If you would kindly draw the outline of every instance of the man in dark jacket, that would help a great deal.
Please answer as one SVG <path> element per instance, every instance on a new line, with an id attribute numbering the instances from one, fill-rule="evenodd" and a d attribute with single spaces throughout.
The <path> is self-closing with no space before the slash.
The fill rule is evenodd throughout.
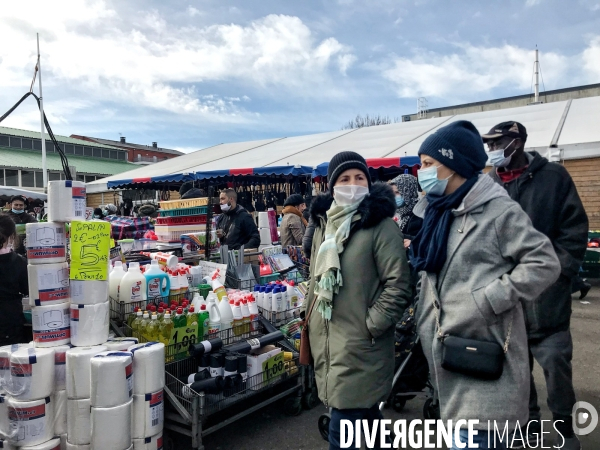
<path id="1" fill-rule="evenodd" d="M 525 127 L 517 122 L 512 121 L 499 124 L 482 137 L 489 147 L 489 160 L 495 167 L 489 174 L 496 182 L 504 186 L 512 199 L 518 202 L 530 218 L 535 228 L 546 235 L 552 243 L 561 265 L 561 274 L 556 283 L 549 288 L 534 302 L 524 302 L 530 351 L 530 363 L 533 368 L 533 359 L 537 360 L 544 371 L 548 393 L 548 404 L 553 416 L 557 428 L 565 438 L 565 450 L 580 450 L 580 444 L 573 431 L 572 409 L 576 401 L 572 380 L 572 359 L 573 345 L 570 330 L 571 302 L 571 286 L 573 278 L 577 276 L 586 250 L 588 234 L 588 218 L 571 177 L 562 165 L 550 162 L 537 153 L 524 151 L 527 135 Z M 533 376 L 531 376 L 530 409 L 529 421 L 534 421 L 528 433 L 539 431 L 541 418 Z"/>
<path id="2" fill-rule="evenodd" d="M 15 251 L 21 255 L 26 255 L 25 242 L 25 225 L 28 223 L 37 223 L 37 220 L 25 211 L 28 206 L 28 199 L 22 195 L 16 195 L 11 198 L 11 210 L 7 212 L 7 213 L 15 223 L 20 243 L 18 247 Z"/>
<path id="3" fill-rule="evenodd" d="M 260 244 L 260 235 L 255 222 L 251 215 L 241 206 L 237 204 L 237 193 L 232 189 L 226 189 L 220 193 L 220 204 L 223 214 L 217 219 L 217 236 L 220 240 L 222 244 L 228 245 L 229 249 L 239 249 L 242 245 L 248 248 L 258 248 Z"/>
<path id="4" fill-rule="evenodd" d="M 204 190 L 194 187 L 194 183 L 190 181 L 185 183 L 180 187 L 179 192 L 181 199 L 185 199 L 202 198 L 207 196 Z"/>

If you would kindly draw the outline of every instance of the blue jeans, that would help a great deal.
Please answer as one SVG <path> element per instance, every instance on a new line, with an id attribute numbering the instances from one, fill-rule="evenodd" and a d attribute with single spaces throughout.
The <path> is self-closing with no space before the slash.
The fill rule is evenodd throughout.
<path id="1" fill-rule="evenodd" d="M 329 426 L 329 450 L 340 450 L 341 433 L 340 420 L 349 420 L 354 424 L 356 420 L 368 420 L 369 425 L 372 425 L 373 421 L 377 419 L 381 420 L 383 417 L 379 409 L 378 404 L 368 409 L 343 409 L 343 410 L 332 408 L 331 415 L 331 420 Z M 378 435 L 374 448 L 376 450 L 380 449 L 380 440 Z M 353 445 L 350 449 L 360 449 L 360 447 L 356 447 L 356 443 L 353 439 Z M 362 441 L 364 444 L 364 437 Z"/>
<path id="2" fill-rule="evenodd" d="M 473 436 L 473 440 L 474 444 L 478 444 L 480 447 L 470 447 L 467 445 L 463 449 L 476 448 L 483 449 L 506 450 L 507 447 L 503 443 L 499 442 L 499 437 L 496 438 L 496 444 L 494 447 L 494 439 L 491 435 L 489 439 L 490 446 L 488 446 L 488 433 L 483 430 L 478 430 L 477 434 Z M 464 429 L 460 429 L 460 442 L 468 445 L 468 430 Z M 456 446 L 456 442 L 453 436 L 453 445 L 451 450 L 463 450 Z"/>

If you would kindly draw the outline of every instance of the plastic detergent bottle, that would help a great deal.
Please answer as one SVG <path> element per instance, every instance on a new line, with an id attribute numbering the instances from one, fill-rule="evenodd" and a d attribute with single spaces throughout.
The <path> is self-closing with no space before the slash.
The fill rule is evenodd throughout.
<path id="1" fill-rule="evenodd" d="M 241 308 L 241 302 L 236 300 L 232 308 L 233 318 L 233 327 L 234 335 L 239 337 L 243 335 L 243 316 Z"/>
<path id="2" fill-rule="evenodd" d="M 221 319 L 221 324 L 222 338 L 225 338 L 226 343 L 232 343 L 230 338 L 232 333 L 233 321 L 234 317 L 233 314 L 228 297 L 225 296 L 218 306 Z M 227 336 L 223 336 L 224 333 Z"/>
<path id="3" fill-rule="evenodd" d="M 216 305 L 215 296 L 210 296 L 208 300 L 208 307 L 209 317 L 208 332 L 209 336 L 213 335 L 218 338 L 221 328 L 221 319 L 219 309 L 217 303 Z"/>
<path id="4" fill-rule="evenodd" d="M 198 313 L 195 312 L 195 310 L 194 306 L 190 306 L 188 312 L 186 319 L 187 321 L 187 327 L 190 328 L 198 329 Z"/>
<path id="5" fill-rule="evenodd" d="M 162 271 L 159 266 L 158 261 L 152 260 L 150 265 L 144 273 L 147 284 L 147 299 L 153 299 L 161 297 L 165 297 L 169 295 L 170 285 L 170 281 L 169 276 Z"/>
<path id="6" fill-rule="evenodd" d="M 177 302 L 179 302 L 179 296 L 180 292 L 179 279 L 177 273 L 173 270 L 168 270 L 168 273 L 170 281 L 170 297 Z"/>
<path id="7" fill-rule="evenodd" d="M 204 338 L 208 334 L 209 318 L 209 314 L 204 303 L 200 307 L 200 311 L 198 315 L 198 332 L 199 340 Z"/>
<path id="8" fill-rule="evenodd" d="M 267 320 L 271 320 L 272 300 L 272 287 L 273 286 L 269 285 L 265 287 L 265 291 L 262 305 L 263 311 L 263 313 L 267 319 Z"/>
<path id="9" fill-rule="evenodd" d="M 259 290 L 260 292 L 260 285 L 255 285 L 252 293 L 254 300 L 257 301 Z"/>
<path id="10" fill-rule="evenodd" d="M 129 269 L 125 275 L 122 278 L 120 282 L 119 293 L 119 302 L 128 303 L 144 301 L 147 299 L 146 294 L 147 288 L 145 276 L 141 273 L 138 262 L 131 262 L 129 265 Z"/>
<path id="11" fill-rule="evenodd" d="M 271 302 L 271 321 L 275 323 L 279 320 L 278 310 L 278 306 L 281 302 L 281 294 L 278 286 L 274 286 L 272 293 Z"/>
<path id="12" fill-rule="evenodd" d="M 167 311 L 161 324 L 160 325 L 160 340 L 165 346 L 169 345 L 172 332 L 173 328 L 173 323 L 171 319 L 170 311 Z"/>
<path id="13" fill-rule="evenodd" d="M 143 318 L 143 313 L 141 309 L 137 309 L 136 316 L 131 325 L 132 330 L 134 336 L 139 336 L 140 334 L 140 326 L 142 322 Z"/>
<path id="14" fill-rule="evenodd" d="M 200 292 L 195 292 L 192 299 L 192 305 L 198 312 L 200 309 L 200 307 L 202 303 L 201 298 L 202 298 L 199 293 Z"/>
<path id="15" fill-rule="evenodd" d="M 250 313 L 247 302 L 244 298 L 241 303 L 241 309 L 243 317 L 243 326 L 244 336 L 248 336 L 250 329 Z"/>
<path id="16" fill-rule="evenodd" d="M 158 341 L 160 336 L 160 325 L 157 314 L 154 313 L 151 318 L 150 323 L 146 326 L 147 333 L 146 337 L 148 341 Z"/>
<path id="17" fill-rule="evenodd" d="M 220 282 L 218 279 L 218 271 L 213 275 L 212 282 L 212 287 L 213 291 L 217 298 L 219 302 L 227 295 L 226 289 L 224 287 Z"/>
<path id="18" fill-rule="evenodd" d="M 114 300 L 119 300 L 119 287 L 122 279 L 127 272 L 126 272 L 121 261 L 116 261 L 112 270 L 109 275 L 109 296 Z"/>
<path id="19" fill-rule="evenodd" d="M 179 283 L 180 295 L 182 297 L 188 291 L 189 287 L 188 281 L 185 269 L 181 268 L 178 271 L 178 279 Z"/>
<path id="20" fill-rule="evenodd" d="M 259 329 L 259 314 L 255 299 L 253 297 L 249 297 L 248 300 L 248 306 L 250 314 L 250 331 L 258 331 Z"/>

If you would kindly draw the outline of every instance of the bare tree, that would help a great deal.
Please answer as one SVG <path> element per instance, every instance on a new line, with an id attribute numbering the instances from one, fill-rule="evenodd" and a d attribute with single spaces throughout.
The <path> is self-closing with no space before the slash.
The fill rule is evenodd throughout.
<path id="1" fill-rule="evenodd" d="M 397 123 L 401 121 L 399 118 L 394 118 L 393 120 L 388 116 L 383 116 L 379 115 L 373 116 L 366 114 L 365 116 L 357 115 L 356 118 L 350 121 L 341 128 L 344 129 L 352 129 L 373 126 L 384 125 L 393 123 Z"/>

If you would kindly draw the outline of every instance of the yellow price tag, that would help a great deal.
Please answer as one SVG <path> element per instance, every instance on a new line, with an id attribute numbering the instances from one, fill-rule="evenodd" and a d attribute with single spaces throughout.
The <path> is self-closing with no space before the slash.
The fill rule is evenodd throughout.
<path id="1" fill-rule="evenodd" d="M 197 339 L 197 334 L 198 330 L 197 327 L 181 327 L 179 328 L 173 328 L 170 340 L 168 345 L 175 345 L 174 350 L 175 354 L 183 353 L 187 353 L 190 345 L 196 343 Z"/>
<path id="2" fill-rule="evenodd" d="M 108 265 L 110 249 L 110 241 L 111 227 L 109 222 L 73 221 L 71 224 L 71 255 L 70 278 L 74 280 L 107 280 L 108 272 Z"/>
<path id="3" fill-rule="evenodd" d="M 284 357 L 284 352 L 280 352 L 262 363 L 263 377 L 263 381 L 267 380 L 271 380 L 283 374 L 285 370 Z"/>

